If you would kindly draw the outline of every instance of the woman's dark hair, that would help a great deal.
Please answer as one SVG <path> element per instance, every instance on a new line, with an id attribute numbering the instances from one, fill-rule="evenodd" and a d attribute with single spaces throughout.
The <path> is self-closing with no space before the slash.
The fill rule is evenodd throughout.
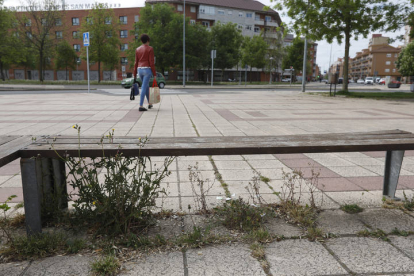
<path id="1" fill-rule="evenodd" d="M 143 44 L 144 44 L 150 41 L 150 37 L 146 34 L 142 34 L 140 37 L 141 40 Z"/>

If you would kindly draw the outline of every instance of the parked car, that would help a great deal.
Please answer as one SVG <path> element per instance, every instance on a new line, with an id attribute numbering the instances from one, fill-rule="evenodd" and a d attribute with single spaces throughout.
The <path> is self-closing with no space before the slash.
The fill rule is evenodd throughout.
<path id="1" fill-rule="evenodd" d="M 156 75 L 157 73 L 156 79 L 157 77 L 157 83 L 160 89 L 162 89 L 166 86 L 165 85 L 166 82 L 164 77 L 161 73 L 157 72 Z M 133 82 L 133 78 L 129 78 L 122 80 L 121 85 L 121 86 L 125 88 L 129 88 L 132 86 Z M 143 86 L 142 85 L 142 82 L 140 78 L 138 76 L 136 79 L 138 82 L 139 87 Z M 153 82 L 153 77 L 149 80 L 150 86 L 151 86 Z"/>
<path id="2" fill-rule="evenodd" d="M 284 78 L 280 81 L 285 82 L 289 82 L 292 80 L 289 78 Z"/>
<path id="3" fill-rule="evenodd" d="M 388 83 L 388 88 L 400 88 L 401 84 L 401 82 L 399 81 L 394 80 Z"/>
<path id="4" fill-rule="evenodd" d="M 385 85 L 385 79 L 381 78 L 378 82 L 378 84 L 383 85 Z"/>
<path id="5" fill-rule="evenodd" d="M 352 79 L 349 79 L 349 83 L 354 83 L 356 82 Z"/>
<path id="6" fill-rule="evenodd" d="M 358 79 L 357 82 L 357 84 L 363 84 L 366 82 L 362 79 Z"/>
<path id="7" fill-rule="evenodd" d="M 369 84 L 373 85 L 374 81 L 374 78 L 372 77 L 366 77 L 364 84 L 366 85 Z"/>
<path id="8" fill-rule="evenodd" d="M 322 82 L 325 82 L 323 83 L 328 84 L 328 79 L 323 79 Z"/>

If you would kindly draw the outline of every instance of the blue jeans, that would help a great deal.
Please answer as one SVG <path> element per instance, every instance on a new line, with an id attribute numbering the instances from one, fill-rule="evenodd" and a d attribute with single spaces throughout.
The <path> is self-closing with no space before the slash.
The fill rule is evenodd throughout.
<path id="1" fill-rule="evenodd" d="M 143 106 L 144 102 L 145 96 L 147 97 L 147 101 L 149 102 L 149 83 L 150 79 L 153 75 L 151 69 L 149 68 L 139 68 L 138 71 L 138 75 L 142 82 L 140 100 L 140 106 Z"/>

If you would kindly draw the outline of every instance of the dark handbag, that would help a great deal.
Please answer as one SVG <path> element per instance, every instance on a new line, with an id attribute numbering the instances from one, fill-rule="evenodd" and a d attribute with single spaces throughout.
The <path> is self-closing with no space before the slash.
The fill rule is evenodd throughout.
<path id="1" fill-rule="evenodd" d="M 135 96 L 138 96 L 139 94 L 139 87 L 137 83 L 134 83 L 131 88 L 130 99 L 131 100 L 135 100 Z"/>

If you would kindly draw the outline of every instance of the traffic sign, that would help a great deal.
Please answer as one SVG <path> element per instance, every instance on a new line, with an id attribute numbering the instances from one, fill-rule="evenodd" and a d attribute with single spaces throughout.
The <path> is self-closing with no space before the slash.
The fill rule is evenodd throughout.
<path id="1" fill-rule="evenodd" d="M 91 46 L 89 45 L 90 43 L 90 38 L 89 40 L 90 36 L 89 38 L 89 32 L 85 32 L 87 33 L 83 33 L 83 42 L 84 46 Z"/>

